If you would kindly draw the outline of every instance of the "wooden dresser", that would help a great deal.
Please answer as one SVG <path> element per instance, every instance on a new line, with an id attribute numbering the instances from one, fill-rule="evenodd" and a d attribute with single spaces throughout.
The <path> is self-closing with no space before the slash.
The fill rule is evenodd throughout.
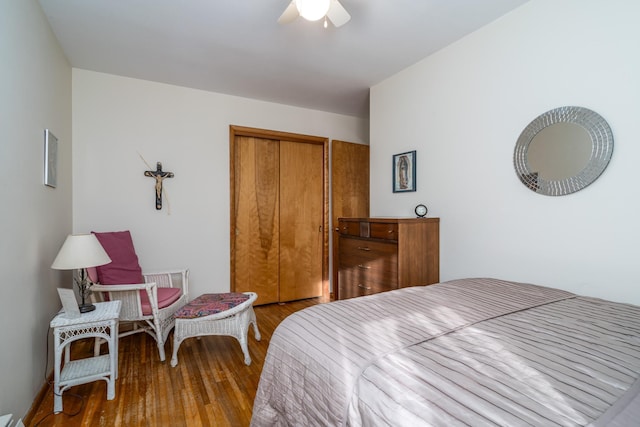
<path id="1" fill-rule="evenodd" d="M 336 299 L 344 299 L 372 294 L 404 287 L 433 284 L 439 282 L 439 218 L 339 218 L 338 233 L 338 282 Z"/>

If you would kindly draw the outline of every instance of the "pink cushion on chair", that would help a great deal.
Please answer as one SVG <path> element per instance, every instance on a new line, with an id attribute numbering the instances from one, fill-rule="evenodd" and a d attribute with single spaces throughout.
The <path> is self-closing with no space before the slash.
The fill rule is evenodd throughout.
<path id="1" fill-rule="evenodd" d="M 140 284 L 145 283 L 129 230 L 117 232 L 106 232 L 102 233 L 92 232 L 96 237 L 112 260 L 110 264 L 96 267 L 97 277 L 98 281 L 103 285 L 132 284 Z M 171 305 L 181 297 L 183 291 L 179 288 L 165 288 L 157 287 L 158 308 L 162 309 Z M 148 315 L 152 314 L 151 305 L 146 291 L 140 291 L 140 298 L 143 315 Z"/>
<path id="2" fill-rule="evenodd" d="M 130 232 L 128 231 L 97 233 L 93 232 L 96 237 L 112 260 L 110 264 L 97 267 L 98 279 L 100 283 L 105 285 L 112 284 L 138 284 L 144 282 L 143 276 L 133 244 Z"/>
<path id="3" fill-rule="evenodd" d="M 181 288 L 157 288 L 158 308 L 161 309 L 169 306 L 179 299 L 182 294 Z M 142 311 L 144 315 L 148 315 L 152 314 L 151 306 L 146 291 L 140 291 L 140 297 L 141 301 Z"/>

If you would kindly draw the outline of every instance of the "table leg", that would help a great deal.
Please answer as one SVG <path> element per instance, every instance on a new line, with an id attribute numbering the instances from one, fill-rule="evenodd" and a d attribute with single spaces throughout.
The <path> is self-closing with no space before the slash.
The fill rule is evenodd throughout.
<path id="1" fill-rule="evenodd" d="M 117 375 L 117 340 L 116 336 L 115 327 L 116 322 L 114 320 L 110 326 L 110 337 L 108 341 L 108 345 L 110 360 L 110 372 L 109 379 L 107 382 L 107 400 L 113 400 L 115 397 L 115 382 Z"/>
<path id="2" fill-rule="evenodd" d="M 54 383 L 53 387 L 54 399 L 54 412 L 57 413 L 62 412 L 63 408 L 62 395 L 61 389 L 59 385 L 60 383 L 60 376 L 61 370 L 62 354 L 63 348 L 60 347 L 60 340 L 59 333 L 54 332 Z"/>

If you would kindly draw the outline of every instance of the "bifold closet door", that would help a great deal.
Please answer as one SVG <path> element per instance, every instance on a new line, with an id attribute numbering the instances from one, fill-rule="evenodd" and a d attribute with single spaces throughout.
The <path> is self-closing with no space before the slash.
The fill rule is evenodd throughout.
<path id="1" fill-rule="evenodd" d="M 319 144 L 270 139 L 239 135 L 234 138 L 233 159 L 234 206 L 233 210 L 235 227 L 232 246 L 233 290 L 240 292 L 252 291 L 258 294 L 257 305 L 323 296 L 323 289 L 325 232 L 324 227 L 325 204 L 324 187 L 324 146 Z"/>
<path id="2" fill-rule="evenodd" d="M 324 205 L 323 190 L 324 176 L 323 155 L 323 145 L 280 141 L 280 180 L 280 226 L 279 230 L 280 250 L 280 302 L 323 296 L 323 219 Z"/>
<path id="3" fill-rule="evenodd" d="M 279 288 L 280 251 L 279 234 L 279 211 L 280 207 L 279 192 L 279 166 L 280 148 L 279 141 L 245 136 L 236 136 L 234 150 L 235 220 L 234 253 L 233 251 L 234 283 L 232 288 L 237 292 L 253 291 L 259 295 L 256 304 L 266 304 L 280 301 Z"/>

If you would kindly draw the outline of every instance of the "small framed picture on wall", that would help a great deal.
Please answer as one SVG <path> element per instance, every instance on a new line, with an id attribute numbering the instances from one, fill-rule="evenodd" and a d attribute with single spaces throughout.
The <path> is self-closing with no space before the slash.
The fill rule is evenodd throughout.
<path id="1" fill-rule="evenodd" d="M 58 140 L 47 128 L 45 131 L 45 143 L 44 176 L 44 185 L 55 188 L 57 185 L 57 168 L 58 146 Z"/>
<path id="2" fill-rule="evenodd" d="M 416 150 L 393 155 L 393 193 L 402 192 L 412 192 L 416 191 Z"/>

